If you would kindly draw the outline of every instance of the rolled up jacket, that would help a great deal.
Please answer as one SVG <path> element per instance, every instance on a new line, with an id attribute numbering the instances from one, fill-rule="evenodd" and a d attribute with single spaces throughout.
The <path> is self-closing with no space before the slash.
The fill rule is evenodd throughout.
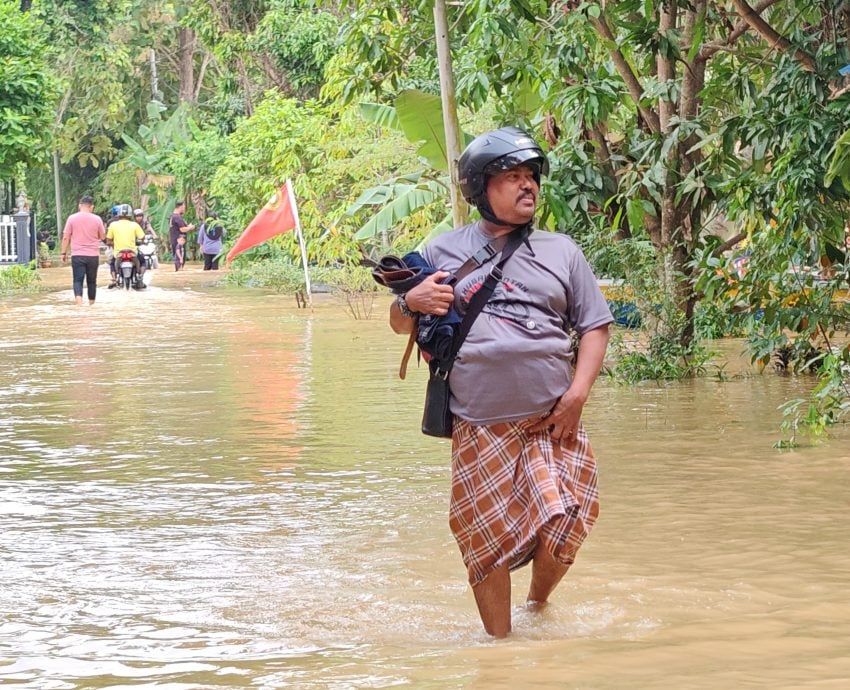
<path id="1" fill-rule="evenodd" d="M 372 276 L 379 284 L 388 288 L 396 295 L 404 294 L 438 270 L 429 264 L 419 252 L 411 252 L 400 258 L 394 255 L 384 255 L 372 269 Z M 418 319 L 417 334 L 416 341 L 420 349 L 438 360 L 443 360 L 449 355 L 454 336 L 462 319 L 453 306 L 445 316 L 421 314 Z M 455 279 L 451 276 L 441 282 L 451 285 Z"/>

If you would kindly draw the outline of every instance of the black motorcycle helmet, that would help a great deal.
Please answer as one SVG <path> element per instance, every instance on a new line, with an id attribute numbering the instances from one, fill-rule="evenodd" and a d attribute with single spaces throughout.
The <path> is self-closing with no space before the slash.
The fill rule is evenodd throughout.
<path id="1" fill-rule="evenodd" d="M 510 126 L 485 133 L 477 137 L 468 145 L 459 158 L 458 165 L 459 184 L 463 195 L 467 202 L 477 207 L 483 218 L 500 225 L 511 225 L 496 218 L 487 199 L 486 192 L 488 178 L 499 172 L 512 169 L 521 165 L 528 165 L 533 169 L 536 182 L 540 184 L 542 176 L 548 174 L 549 166 L 545 153 L 533 139 L 524 130 Z"/>

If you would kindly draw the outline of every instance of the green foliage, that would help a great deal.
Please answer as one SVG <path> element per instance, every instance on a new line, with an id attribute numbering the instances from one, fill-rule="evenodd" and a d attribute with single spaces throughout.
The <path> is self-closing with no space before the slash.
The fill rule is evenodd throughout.
<path id="1" fill-rule="evenodd" d="M 378 293 L 378 287 L 369 272 L 358 266 L 309 266 L 310 281 L 314 291 L 325 292 L 329 291 L 342 300 L 351 316 L 357 320 L 370 318 L 373 311 L 374 299 Z M 249 263 L 234 264 L 225 279 L 226 283 L 234 286 L 264 289 L 280 293 L 296 296 L 300 302 L 306 291 L 306 285 L 302 266 L 293 262 L 282 253 Z"/>
<path id="2" fill-rule="evenodd" d="M 370 197 L 369 191 L 377 180 L 397 175 L 400 171 L 414 169 L 420 165 L 415 152 L 418 145 L 409 143 L 401 133 L 365 123 L 356 108 L 347 108 L 339 113 L 336 125 L 321 141 L 321 145 L 329 154 L 319 164 L 311 180 L 311 186 L 322 196 L 325 213 L 332 219 L 320 237 L 318 249 L 324 263 L 347 256 L 349 261 L 360 257 L 359 241 L 354 234 L 374 210 L 369 203 L 355 209 L 357 200 Z M 388 244 L 392 241 L 407 246 L 415 246 L 445 213 L 445 201 L 440 200 L 411 210 L 411 214 L 399 220 L 390 233 L 378 228 L 381 244 Z"/>
<path id="3" fill-rule="evenodd" d="M 120 203 L 129 203 L 135 207 L 139 206 L 140 193 L 139 184 L 140 179 L 139 168 L 128 161 L 125 155 L 111 164 L 97 177 L 93 186 L 97 188 L 96 208 L 105 212 L 114 205 Z M 64 204 L 63 208 L 67 211 L 77 209 L 73 198 L 70 206 Z"/>
<path id="4" fill-rule="evenodd" d="M 288 294 L 303 292 L 306 286 L 302 267 L 292 262 L 286 257 L 279 256 L 275 258 L 269 258 L 264 260 L 234 263 L 224 282 L 231 285 L 243 287 L 261 288 Z"/>
<path id="5" fill-rule="evenodd" d="M 839 179 L 846 190 L 850 193 L 850 129 L 847 129 L 835 142 L 830 152 L 829 166 L 825 174 L 824 181 L 824 185 L 828 187 L 831 186 L 834 180 Z"/>
<path id="6" fill-rule="evenodd" d="M 300 0 L 276 0 L 270 3 L 270 9 L 259 23 L 255 34 L 250 37 L 246 47 L 253 53 L 270 55 L 277 69 L 285 75 L 287 86 L 300 96 L 316 96 L 322 83 L 325 65 L 333 55 L 336 37 L 339 31 L 339 22 L 335 14 L 310 8 L 311 3 Z"/>
<path id="7" fill-rule="evenodd" d="M 33 14 L 20 12 L 17 1 L 0 0 L 0 92 L 0 179 L 7 179 L 15 174 L 18 164 L 42 165 L 46 162 L 53 105 L 57 96 L 55 83 L 47 71 L 47 53 L 43 27 Z"/>
<path id="8" fill-rule="evenodd" d="M 325 81 L 321 96 L 349 104 L 363 94 L 380 99 L 387 93 L 394 94 L 410 83 L 410 76 L 426 81 L 436 73 L 435 64 L 422 58 L 433 53 L 433 35 L 432 12 L 429 3 L 400 3 L 389 0 L 374 2 L 353 2 L 352 12 L 341 28 L 342 39 L 335 55 L 327 64 Z M 434 71 L 430 75 L 422 73 L 427 65 Z"/>
<path id="9" fill-rule="evenodd" d="M 831 427 L 838 423 L 845 422 L 850 414 L 850 387 L 847 382 L 850 378 L 850 345 L 819 356 L 819 375 L 817 384 L 813 389 L 808 398 L 799 398 L 788 401 L 783 407 L 784 420 L 781 428 L 789 437 L 779 442 L 778 447 L 794 447 L 798 445 L 797 437 L 801 432 L 814 438 L 823 435 Z"/>
<path id="10" fill-rule="evenodd" d="M 34 263 L 30 263 L 29 265 L 17 264 L 6 266 L 0 266 L 0 292 L 13 291 L 28 291 L 36 288 L 41 278 L 37 271 L 34 270 Z"/>
<path id="11" fill-rule="evenodd" d="M 305 291 L 306 287 L 302 265 L 291 262 L 286 255 L 270 253 L 266 257 L 251 263 L 233 264 L 226 278 L 228 284 L 243 287 L 254 287 L 267 289 L 288 294 Z M 377 285 L 367 270 L 357 266 L 308 266 L 311 285 L 329 287 L 334 291 L 352 293 L 378 293 Z"/>
<path id="12" fill-rule="evenodd" d="M 448 171 L 445 135 L 441 101 L 439 97 L 414 90 L 404 90 L 395 100 L 395 107 L 402 130 L 409 141 L 422 144 L 416 152 L 433 168 L 442 172 Z"/>
<path id="13" fill-rule="evenodd" d="M 685 347 L 676 339 L 666 338 L 660 335 L 653 335 L 645 348 L 627 347 L 621 337 L 613 339 L 611 349 L 615 354 L 615 363 L 608 373 L 615 380 L 627 383 L 635 383 L 646 380 L 662 381 L 704 376 L 707 372 L 712 355 L 702 347 L 695 344 Z"/>
<path id="14" fill-rule="evenodd" d="M 317 285 L 321 284 L 330 287 L 333 291 L 348 294 L 379 293 L 379 287 L 371 275 L 370 271 L 358 265 L 349 266 L 333 266 L 319 267 L 311 271 L 311 280 L 315 280 Z"/>
<path id="15" fill-rule="evenodd" d="M 745 155 L 730 160 L 730 177 L 720 186 L 722 207 L 729 218 L 748 233 L 743 276 L 735 262 L 744 254 L 740 249 L 721 256 L 708 244 L 697 260 L 699 275 L 696 285 L 707 299 L 728 313 L 733 330 L 747 336 L 752 360 L 768 366 L 780 352 L 783 367 L 793 371 L 814 371 L 819 379 L 811 398 L 787 405 L 785 429 L 795 435 L 802 429 L 817 434 L 846 413 L 847 388 L 838 382 L 844 348 L 840 343 L 850 328 L 850 308 L 840 296 L 848 286 L 848 264 L 844 247 L 844 229 L 850 208 L 847 189 L 836 181 L 846 176 L 846 132 L 850 126 L 846 95 L 833 100 L 821 79 L 800 69 L 791 59 L 782 58 L 764 86 L 755 81 L 751 68 L 737 75 L 745 108 L 723 121 L 718 132 L 725 148 L 742 149 Z M 816 55 L 825 65 L 834 65 L 836 58 L 825 45 Z M 821 353 L 813 366 L 812 348 Z"/>
<path id="16" fill-rule="evenodd" d="M 720 339 L 726 337 L 743 337 L 744 333 L 741 327 L 727 310 L 726 305 L 704 300 L 696 306 L 695 315 L 695 329 L 697 340 L 710 339 Z"/>
<path id="17" fill-rule="evenodd" d="M 204 198 L 210 196 L 210 186 L 217 170 L 224 165 L 230 151 L 229 140 L 215 128 L 199 129 L 191 120 L 189 123 L 193 133 L 192 139 L 178 141 L 167 157 L 167 167 L 175 179 L 177 190 L 198 190 Z"/>
<path id="18" fill-rule="evenodd" d="M 33 10 L 48 28 L 51 51 L 51 70 L 60 84 L 62 95 L 52 126 L 56 146 L 64 163 L 74 160 L 80 167 L 100 168 L 115 158 L 117 151 L 116 140 L 120 138 L 126 125 L 136 119 L 138 111 L 132 98 L 134 67 L 128 29 L 131 6 L 126 0 L 102 0 L 92 3 L 70 3 L 57 0 L 42 0 L 34 5 Z"/>
<path id="19" fill-rule="evenodd" d="M 388 180 L 365 191 L 345 212 L 349 215 L 355 215 L 366 207 L 381 207 L 356 233 L 355 239 L 366 241 L 380 236 L 382 246 L 391 245 L 391 237 L 413 217 L 424 213 L 431 217 L 442 207 L 442 215 L 435 219 L 425 236 L 424 241 L 451 228 L 451 212 L 444 209 L 448 204 L 450 180 L 446 174 L 448 167 L 441 103 L 440 98 L 415 90 L 404 90 L 394 101 L 394 106 L 371 103 L 360 104 L 360 112 L 365 119 L 378 125 L 403 131 L 408 141 L 417 146 L 417 153 L 430 169 L 408 173 Z"/>
<path id="20" fill-rule="evenodd" d="M 324 264 L 355 261 L 360 255 L 354 235 L 357 219 L 343 214 L 374 180 L 394 170 L 400 161 L 409 164 L 416 160 L 411 148 L 402 137 L 391 132 L 377 133 L 360 119 L 355 109 L 333 110 L 312 102 L 302 104 L 271 91 L 257 107 L 253 116 L 242 121 L 228 140 L 229 153 L 212 178 L 210 194 L 220 212 L 224 212 L 233 227 L 245 227 L 273 193 L 288 178 L 292 179 L 304 233 L 310 247 L 310 258 Z M 300 250 L 292 232 L 269 241 L 297 262 L 300 258 Z M 416 219 L 407 223 L 406 232 L 421 231 Z M 280 122 L 287 122 L 286 128 L 281 128 Z"/>
<path id="21" fill-rule="evenodd" d="M 316 145 L 317 133 L 329 125 L 327 119 L 315 104 L 300 105 L 296 100 L 287 98 L 277 92 L 268 92 L 251 117 L 242 121 L 228 140 L 229 154 L 212 179 L 211 192 L 224 206 L 232 210 L 231 217 L 237 224 L 244 227 L 287 178 L 295 178 L 300 191 L 300 175 L 310 169 L 312 161 L 322 155 Z"/>
<path id="22" fill-rule="evenodd" d="M 110 167 L 103 171 L 88 167 L 81 168 L 75 160 L 60 167 L 61 203 L 64 217 L 76 210 L 78 201 L 83 194 L 95 192 L 97 208 L 105 210 L 110 206 L 109 197 L 101 194 L 98 180 L 112 169 Z M 55 236 L 61 233 L 65 218 L 61 218 L 57 230 L 53 172 L 50 168 L 29 166 L 26 171 L 25 183 L 28 194 L 35 211 L 39 230 L 49 230 Z"/>
<path id="23" fill-rule="evenodd" d="M 349 207 L 347 214 L 353 215 L 366 206 L 381 206 L 380 210 L 367 221 L 357 232 L 354 237 L 358 240 L 367 240 L 395 229 L 400 222 L 411 216 L 414 212 L 439 200 L 444 201 L 448 194 L 448 181 L 445 177 L 437 180 L 426 178 L 426 172 L 422 171 L 390 180 L 378 186 L 368 190 Z"/>

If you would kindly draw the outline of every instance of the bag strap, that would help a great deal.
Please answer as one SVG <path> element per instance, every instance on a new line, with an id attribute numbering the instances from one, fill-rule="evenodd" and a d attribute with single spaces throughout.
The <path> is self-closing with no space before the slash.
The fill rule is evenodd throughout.
<path id="1" fill-rule="evenodd" d="M 452 368 L 456 357 L 473 324 L 491 297 L 502 277 L 502 269 L 508 260 L 527 236 L 528 232 L 528 226 L 522 226 L 508 235 L 499 262 L 493 265 L 482 286 L 473 296 L 470 302 L 465 315 L 454 338 L 450 356 L 446 362 L 441 362 L 436 373 L 441 376 L 447 377 Z"/>
<path id="2" fill-rule="evenodd" d="M 459 282 L 471 272 L 489 261 L 504 248 L 508 240 L 509 234 L 494 238 L 467 259 L 453 276 L 453 283 Z"/>

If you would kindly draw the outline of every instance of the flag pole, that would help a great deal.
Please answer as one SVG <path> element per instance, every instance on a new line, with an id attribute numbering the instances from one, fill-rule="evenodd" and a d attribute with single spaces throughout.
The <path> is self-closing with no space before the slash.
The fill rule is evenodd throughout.
<path id="1" fill-rule="evenodd" d="M 297 205 L 292 187 L 291 180 L 287 179 L 286 184 L 288 194 L 296 225 L 296 231 L 300 247 L 305 281 L 307 303 L 312 307 L 311 287 L 308 269 L 307 253 L 300 222 Z"/>

